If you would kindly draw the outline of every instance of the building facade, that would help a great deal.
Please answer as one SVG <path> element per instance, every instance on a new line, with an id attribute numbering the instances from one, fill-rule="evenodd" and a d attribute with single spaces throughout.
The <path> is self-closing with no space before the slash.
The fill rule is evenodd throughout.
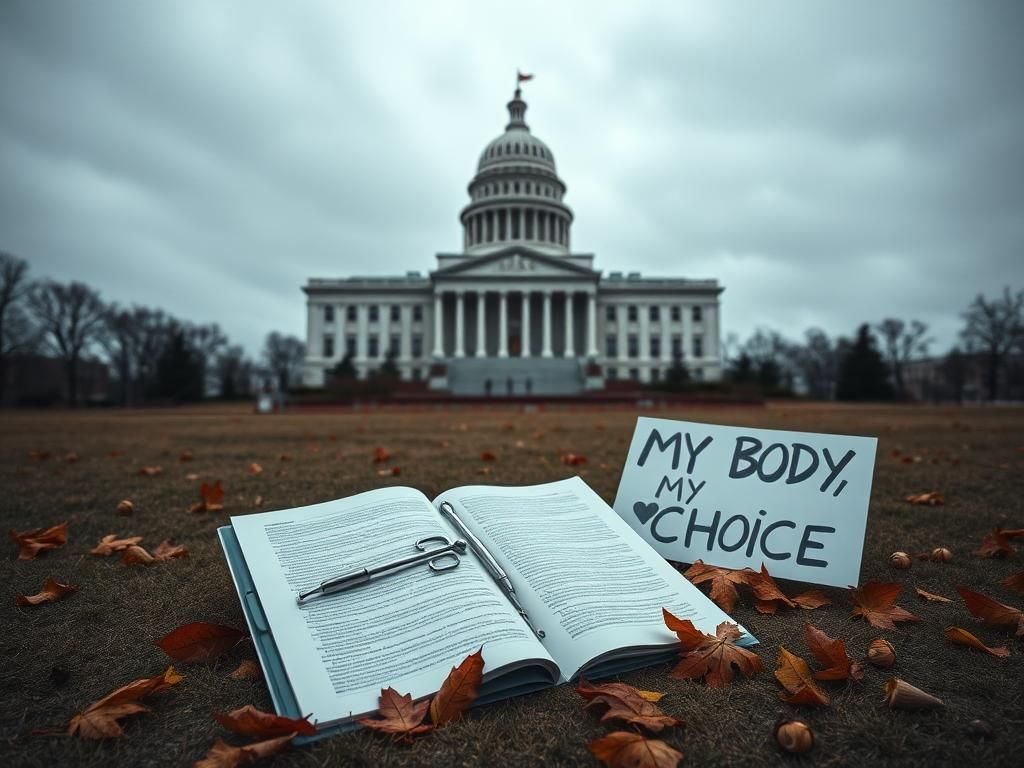
<path id="1" fill-rule="evenodd" d="M 305 286 L 308 313 L 305 385 L 323 387 L 340 361 L 348 355 L 361 378 L 391 359 L 404 380 L 431 380 L 431 387 L 462 393 L 564 393 L 602 386 L 602 381 L 624 379 L 653 383 L 664 378 L 673 365 L 684 364 L 692 380 L 717 380 L 721 377 L 719 295 L 723 290 L 715 279 L 651 278 L 636 272 L 602 272 L 594 268 L 594 254 L 571 251 L 572 211 L 564 201 L 567 186 L 558 175 L 551 149 L 532 134 L 525 121 L 526 105 L 518 88 L 507 106 L 510 118 L 504 133 L 486 145 L 468 189 L 469 202 L 460 213 L 464 241 L 461 252 L 436 254 L 436 268 L 427 274 L 409 272 L 403 277 L 311 278 Z"/>

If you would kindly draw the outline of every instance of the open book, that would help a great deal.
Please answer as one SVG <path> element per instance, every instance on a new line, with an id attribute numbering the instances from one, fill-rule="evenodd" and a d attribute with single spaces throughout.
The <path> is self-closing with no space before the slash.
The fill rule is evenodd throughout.
<path id="1" fill-rule="evenodd" d="M 392 487 L 316 505 L 234 517 L 219 533 L 278 713 L 294 717 L 310 714 L 320 730 L 343 724 L 376 711 L 382 686 L 419 698 L 435 693 L 452 667 L 482 646 L 485 665 L 479 704 L 537 690 L 578 677 L 599 678 L 674 658 L 678 638 L 663 625 L 662 607 L 709 633 L 729 617 L 671 567 L 577 476 L 566 480 L 529 487 L 468 486 L 446 491 L 432 501 L 413 488 Z M 296 595 L 349 570 L 373 566 L 416 553 L 415 541 L 440 534 L 454 540 L 462 537 L 437 510 L 445 500 L 505 570 L 531 620 L 545 635 L 538 639 L 472 550 L 461 556 L 459 566 L 439 573 L 421 565 L 349 590 L 299 604 Z"/>

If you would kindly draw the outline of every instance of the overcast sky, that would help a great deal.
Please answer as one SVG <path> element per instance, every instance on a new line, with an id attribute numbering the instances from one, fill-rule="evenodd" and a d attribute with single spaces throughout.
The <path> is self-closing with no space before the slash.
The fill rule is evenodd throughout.
<path id="1" fill-rule="evenodd" d="M 528 124 L 552 149 L 574 213 L 573 250 L 595 253 L 597 268 L 717 280 L 723 285 L 723 331 L 745 335 L 762 325 L 799 338 L 810 325 L 849 335 L 858 323 L 893 316 L 927 321 L 942 352 L 956 339 L 961 312 L 975 295 L 1024 285 L 1024 2 L 910 2 L 492 3 L 218 2 L 2 1 L 0 9 L 0 248 L 28 260 L 34 276 L 87 281 L 108 300 L 157 306 L 195 322 L 216 322 L 254 354 L 270 329 L 304 336 L 306 278 L 430 271 L 436 253 L 462 247 L 458 215 L 482 147 L 503 131 L 517 67 L 536 76 L 524 86 Z"/>

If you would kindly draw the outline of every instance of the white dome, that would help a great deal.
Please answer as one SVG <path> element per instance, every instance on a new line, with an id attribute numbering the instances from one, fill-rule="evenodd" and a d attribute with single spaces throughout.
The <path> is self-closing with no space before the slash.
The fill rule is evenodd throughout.
<path id="1" fill-rule="evenodd" d="M 532 164 L 552 172 L 556 171 L 555 162 L 551 151 L 544 142 L 529 133 L 528 128 L 513 127 L 490 142 L 482 152 L 478 165 L 478 172 L 502 164 Z"/>

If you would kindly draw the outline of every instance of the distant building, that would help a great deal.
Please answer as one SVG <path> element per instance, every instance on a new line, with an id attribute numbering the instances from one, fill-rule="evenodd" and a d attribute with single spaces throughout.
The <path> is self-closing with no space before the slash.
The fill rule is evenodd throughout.
<path id="1" fill-rule="evenodd" d="M 392 357 L 403 380 L 431 379 L 432 387 L 463 394 L 485 394 L 487 381 L 499 382 L 493 394 L 568 393 L 601 386 L 603 380 L 628 379 L 652 383 L 664 378 L 675 357 L 683 360 L 693 380 L 721 379 L 719 283 L 715 280 L 641 276 L 639 272 L 602 272 L 593 268 L 594 254 L 571 251 L 572 211 L 564 201 L 566 185 L 558 175 L 551 149 L 532 134 L 524 119 L 527 106 L 518 88 L 507 106 L 510 118 L 504 133 L 489 143 L 480 155 L 477 172 L 468 185 L 469 203 L 462 209 L 463 249 L 458 253 L 437 253 L 437 267 L 427 275 L 410 271 L 403 277 L 311 278 L 305 287 L 308 314 L 304 384 L 323 387 L 334 367 L 348 354 L 361 378 Z"/>
<path id="2" fill-rule="evenodd" d="M 980 403 L 988 400 L 988 356 L 983 353 L 962 353 L 957 355 L 919 359 L 903 364 L 902 374 L 906 391 L 911 398 L 923 402 L 955 402 Z M 997 401 L 1024 402 L 1024 354 L 1007 354 L 1004 359 L 997 377 Z"/>
<path id="3" fill-rule="evenodd" d="M 4 394 L 5 405 L 35 406 L 39 407 L 68 403 L 67 367 L 64 361 L 57 358 L 33 354 L 14 355 L 7 361 Z M 109 403 L 112 397 L 112 391 L 109 366 L 105 363 L 94 359 L 84 359 L 79 362 L 77 387 L 80 404 Z"/>

